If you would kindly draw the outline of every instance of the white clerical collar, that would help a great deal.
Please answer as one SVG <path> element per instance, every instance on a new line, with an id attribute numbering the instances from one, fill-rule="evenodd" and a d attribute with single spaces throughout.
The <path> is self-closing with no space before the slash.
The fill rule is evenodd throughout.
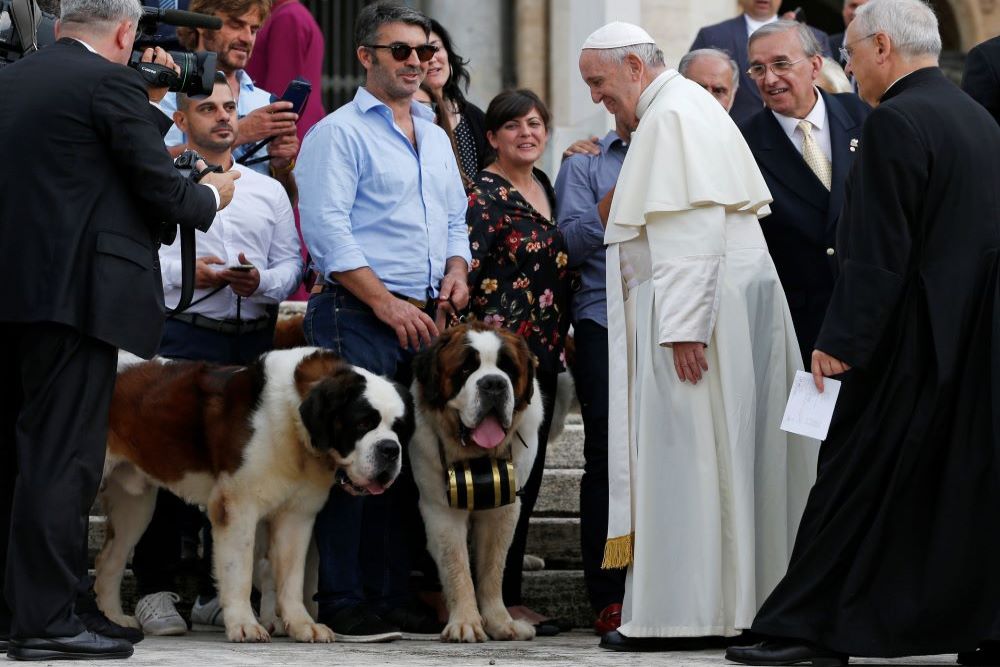
<path id="1" fill-rule="evenodd" d="M 768 19 L 763 21 L 759 21 L 753 18 L 748 14 L 743 14 L 746 22 L 748 36 L 750 35 L 759 28 L 763 26 L 778 20 L 778 16 L 775 15 Z"/>
<path id="2" fill-rule="evenodd" d="M 824 129 L 827 117 L 824 100 L 822 95 L 818 89 L 815 88 L 817 99 L 812 109 L 806 117 L 801 119 L 783 115 L 773 111 L 772 112 L 776 119 L 790 138 L 794 132 L 798 127 L 800 120 L 806 120 L 815 128 L 820 131 Z"/>
<path id="3" fill-rule="evenodd" d="M 636 116 L 640 119 L 655 98 L 660 89 L 670 80 L 679 75 L 677 71 L 673 69 L 667 69 L 655 78 L 641 93 L 637 105 L 636 112 Z"/>
<path id="4" fill-rule="evenodd" d="M 89 51 L 95 54 L 100 55 L 90 44 L 83 40 L 75 37 L 70 38 L 73 39 L 81 44 Z"/>

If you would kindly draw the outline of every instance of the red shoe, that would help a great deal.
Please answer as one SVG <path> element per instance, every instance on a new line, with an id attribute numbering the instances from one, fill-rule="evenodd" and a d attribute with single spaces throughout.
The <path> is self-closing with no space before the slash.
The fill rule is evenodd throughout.
<path id="1" fill-rule="evenodd" d="M 595 634 L 602 636 L 619 628 L 621 624 L 622 605 L 618 603 L 614 603 L 605 607 L 600 613 L 594 624 L 594 628 Z"/>

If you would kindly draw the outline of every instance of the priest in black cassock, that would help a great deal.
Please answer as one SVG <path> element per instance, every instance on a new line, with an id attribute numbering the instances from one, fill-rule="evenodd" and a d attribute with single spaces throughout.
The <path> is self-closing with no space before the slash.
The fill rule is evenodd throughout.
<path id="1" fill-rule="evenodd" d="M 872 0 L 860 8 L 844 42 L 863 98 L 875 108 L 865 123 L 847 186 L 837 245 L 840 272 L 811 363 L 817 386 L 832 375 L 843 381 L 833 424 L 820 452 L 818 476 L 803 515 L 787 574 L 763 605 L 751 627 L 765 642 L 727 650 L 729 660 L 751 665 L 846 665 L 848 656 L 886 657 L 958 652 L 962 664 L 1000 664 L 1000 454 L 997 437 L 1000 413 L 1000 129 L 989 113 L 947 80 L 936 65 L 941 43 L 933 11 L 919 0 Z"/>

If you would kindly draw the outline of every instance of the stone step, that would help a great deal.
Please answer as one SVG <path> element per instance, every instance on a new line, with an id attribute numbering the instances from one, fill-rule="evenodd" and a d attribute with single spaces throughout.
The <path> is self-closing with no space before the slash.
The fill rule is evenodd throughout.
<path id="1" fill-rule="evenodd" d="M 595 619 L 590 608 L 583 580 L 582 570 L 526 572 L 523 581 L 523 600 L 526 605 L 550 616 L 569 620 L 575 627 L 590 627 Z M 177 607 L 182 616 L 189 618 L 191 605 L 197 592 L 195 578 L 188 576 L 179 576 L 177 591 L 181 599 Z M 123 608 L 127 613 L 131 613 L 137 600 L 135 577 L 131 570 L 127 570 L 122 583 L 122 598 Z"/>
<path id="2" fill-rule="evenodd" d="M 546 453 L 545 468 L 550 469 L 582 469 L 584 465 L 583 447 L 584 441 L 584 433 L 582 424 L 573 424 L 567 423 L 563 432 L 557 441 L 549 443 Z"/>
<path id="3" fill-rule="evenodd" d="M 544 516 L 579 516 L 579 491 L 583 470 L 578 468 L 564 469 L 547 468 L 544 472 L 538 499 L 535 508 L 535 513 Z"/>

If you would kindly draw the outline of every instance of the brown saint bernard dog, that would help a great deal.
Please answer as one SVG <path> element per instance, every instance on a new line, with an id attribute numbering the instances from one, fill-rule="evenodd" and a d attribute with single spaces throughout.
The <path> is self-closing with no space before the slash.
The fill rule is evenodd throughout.
<path id="1" fill-rule="evenodd" d="M 315 623 L 303 604 L 305 561 L 315 518 L 335 482 L 351 485 L 356 492 L 382 493 L 400 472 L 402 446 L 413 432 L 413 408 L 406 388 L 339 360 L 332 352 L 312 347 L 267 352 L 249 367 L 229 367 L 200 362 L 156 360 L 148 362 L 122 355 L 111 407 L 108 446 L 101 496 L 108 522 L 107 538 L 97 559 L 95 589 L 100 609 L 115 622 L 138 627 L 134 618 L 123 615 L 119 591 L 127 557 L 151 520 L 158 487 L 163 487 L 192 504 L 206 505 L 214 539 L 214 567 L 228 638 L 232 641 L 269 641 L 269 634 L 256 618 L 250 604 L 257 523 L 266 524 L 270 538 L 266 551 L 277 590 L 276 612 L 288 635 L 302 642 L 330 642 L 335 636 L 327 626 Z"/>
<path id="2" fill-rule="evenodd" d="M 449 620 L 441 636 L 446 641 L 475 642 L 487 640 L 530 640 L 536 635 L 533 625 L 512 619 L 503 602 L 501 587 L 505 561 L 520 511 L 520 499 L 497 508 L 470 510 L 452 508 L 446 492 L 446 465 L 487 457 L 513 461 L 517 490 L 526 483 L 536 456 L 538 431 L 543 415 L 542 398 L 534 376 L 535 361 L 523 339 L 511 332 L 479 324 L 466 324 L 446 330 L 430 348 L 415 358 L 413 390 L 416 427 L 409 451 L 412 468 L 420 493 L 419 506 L 424 520 L 429 550 L 437 565 L 449 612 Z M 473 587 L 467 539 L 470 522 L 478 577 Z"/>

